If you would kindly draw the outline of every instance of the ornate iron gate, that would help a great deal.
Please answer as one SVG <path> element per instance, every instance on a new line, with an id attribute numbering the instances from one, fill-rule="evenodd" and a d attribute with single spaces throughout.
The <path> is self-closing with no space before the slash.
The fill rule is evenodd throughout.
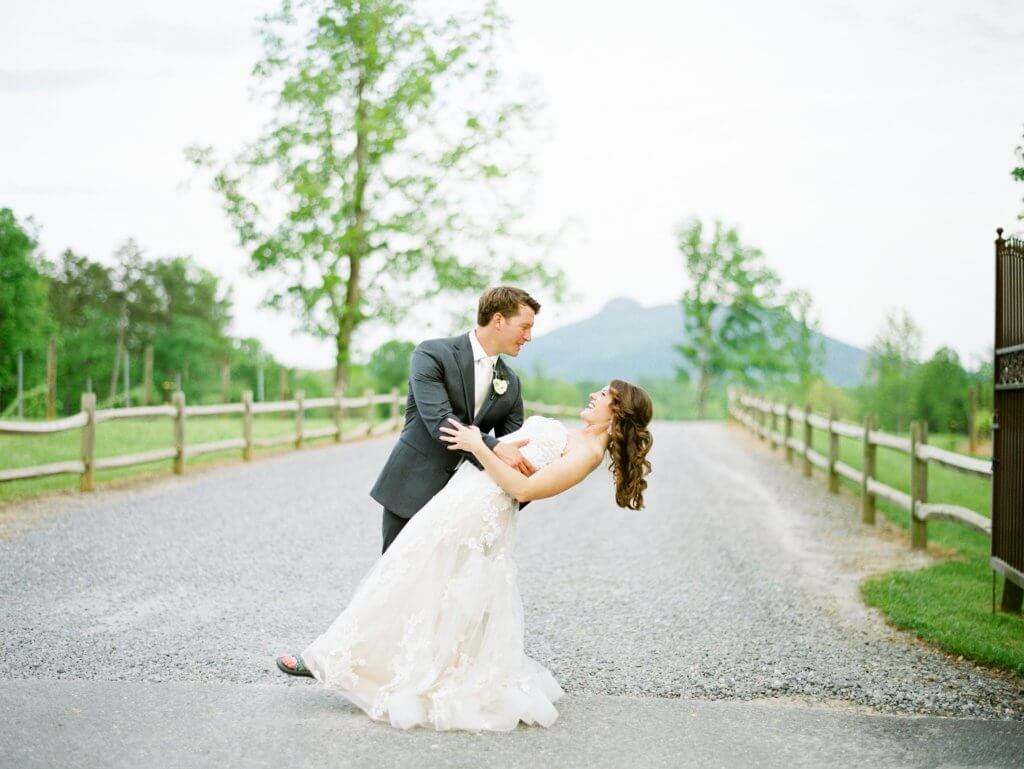
<path id="1" fill-rule="evenodd" d="M 1024 241 L 1013 237 L 1004 240 L 1001 227 L 997 232 L 996 248 L 994 384 L 992 504 L 992 533 L 991 566 L 1006 577 L 1002 601 L 1003 611 L 1020 612 L 1024 585 Z"/>

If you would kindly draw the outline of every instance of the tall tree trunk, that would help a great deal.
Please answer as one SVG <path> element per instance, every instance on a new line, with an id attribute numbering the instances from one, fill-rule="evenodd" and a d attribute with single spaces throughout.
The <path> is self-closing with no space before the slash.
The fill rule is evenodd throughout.
<path id="1" fill-rule="evenodd" d="M 699 377 L 697 391 L 697 418 L 701 420 L 705 419 L 709 387 L 709 375 L 702 366 L 699 371 Z"/>
<path id="2" fill-rule="evenodd" d="M 347 393 L 349 379 L 350 345 L 351 332 L 344 329 L 344 318 L 339 319 L 339 330 L 336 336 L 336 357 L 335 388 Z"/>
<path id="3" fill-rule="evenodd" d="M 697 391 L 697 418 L 701 420 L 705 419 L 709 386 L 710 372 L 708 371 L 709 349 L 714 342 L 710 322 L 710 312 L 702 321 L 702 334 L 703 338 L 700 343 L 697 365 L 698 376 Z"/>
<path id="4" fill-rule="evenodd" d="M 152 401 L 153 377 L 154 353 L 154 348 L 152 343 L 148 343 L 145 348 L 144 359 L 143 384 L 143 401 L 144 405 L 150 405 Z"/>
<path id="5" fill-rule="evenodd" d="M 364 98 L 366 83 L 365 73 L 361 73 L 357 83 L 357 102 L 355 118 L 356 128 L 356 140 L 355 155 L 356 165 L 353 201 L 354 215 L 354 246 L 349 256 L 349 273 L 344 304 L 337 319 L 338 327 L 336 338 L 336 370 L 335 383 L 337 389 L 347 390 L 352 337 L 359 322 L 358 312 L 361 295 L 361 263 L 366 251 L 365 225 L 366 217 L 364 202 L 368 176 L 368 140 L 366 118 L 366 104 Z"/>
<path id="6" fill-rule="evenodd" d="M 230 394 L 230 363 L 226 361 L 221 363 L 221 402 L 226 404 L 229 400 Z"/>
<path id="7" fill-rule="evenodd" d="M 287 400 L 289 392 L 288 381 L 288 368 L 282 365 L 279 369 L 279 381 L 278 385 L 279 393 L 279 400 Z"/>
<path id="8" fill-rule="evenodd" d="M 46 420 L 54 420 L 56 416 L 56 368 L 57 364 L 56 341 L 55 335 L 51 334 L 48 341 L 47 364 L 47 388 L 46 411 Z"/>
<path id="9" fill-rule="evenodd" d="M 112 404 L 117 392 L 118 375 L 120 370 L 125 338 L 125 328 L 126 324 L 123 320 L 119 325 L 118 336 L 116 346 L 115 356 L 109 391 L 109 399 Z"/>

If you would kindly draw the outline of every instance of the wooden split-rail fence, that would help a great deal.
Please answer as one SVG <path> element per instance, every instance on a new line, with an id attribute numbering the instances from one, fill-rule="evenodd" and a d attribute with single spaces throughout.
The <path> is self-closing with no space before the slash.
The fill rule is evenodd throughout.
<path id="1" fill-rule="evenodd" d="M 928 501 L 928 463 L 936 463 L 970 475 L 992 479 L 991 461 L 958 454 L 928 444 L 927 424 L 920 422 L 912 422 L 910 439 L 878 431 L 877 415 L 867 415 L 862 426 L 838 420 L 834 408 L 825 416 L 813 413 L 809 403 L 804 409 L 729 390 L 729 414 L 771 445 L 772 449 L 784 447 L 786 461 L 790 463 L 795 455 L 801 458 L 803 474 L 811 478 L 813 466 L 825 472 L 830 492 L 838 493 L 840 476 L 860 486 L 862 521 L 875 524 L 876 497 L 880 497 L 907 511 L 910 516 L 911 547 L 923 550 L 927 545 L 927 525 L 930 520 L 951 521 L 991 537 L 992 523 L 990 518 L 962 506 Z M 878 446 L 904 453 L 910 458 L 910 495 L 876 479 L 876 455 Z M 862 471 L 839 460 L 839 440 L 840 436 L 862 442 Z M 813 445 L 813 428 L 826 431 L 828 444 L 827 453 L 818 452 Z"/>
<path id="2" fill-rule="evenodd" d="M 184 392 L 174 392 L 171 404 L 122 408 L 96 409 L 95 393 L 83 393 L 80 413 L 64 418 L 37 422 L 0 421 L 0 434 L 29 435 L 53 434 L 77 429 L 81 429 L 81 451 L 79 459 L 21 468 L 0 469 L 0 482 L 67 474 L 79 474 L 81 491 L 93 491 L 95 471 L 133 466 L 171 460 L 174 474 L 184 474 L 186 459 L 215 452 L 241 450 L 244 462 L 252 459 L 254 448 L 291 444 L 296 449 L 301 449 L 305 441 L 331 437 L 337 442 L 380 435 L 397 430 L 404 422 L 402 406 L 406 396 L 396 388 L 387 393 L 375 393 L 370 389 L 361 397 L 344 397 L 340 393 L 332 397 L 306 399 L 302 391 L 297 392 L 293 400 L 254 403 L 252 391 L 244 391 L 242 402 L 207 405 L 186 405 Z M 113 420 L 149 419 L 168 418 L 173 424 L 173 446 L 128 455 L 96 457 L 96 425 Z M 242 436 L 195 444 L 186 443 L 186 424 L 190 417 L 241 415 Z M 294 413 L 295 432 L 279 436 L 260 438 L 253 436 L 253 419 L 256 414 L 283 414 Z M 305 413 L 312 409 L 330 409 L 334 425 L 312 429 L 304 427 Z M 528 402 L 523 405 L 528 412 L 567 416 L 578 414 L 578 408 Z M 343 420 L 353 410 L 365 413 L 365 420 L 343 432 Z M 375 408 L 383 403 L 390 406 L 389 419 L 375 423 Z"/>

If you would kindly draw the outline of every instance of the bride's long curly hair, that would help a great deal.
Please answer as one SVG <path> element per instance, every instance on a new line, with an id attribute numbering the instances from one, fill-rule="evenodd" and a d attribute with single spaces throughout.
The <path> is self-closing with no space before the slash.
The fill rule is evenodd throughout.
<path id="1" fill-rule="evenodd" d="M 643 495 L 648 485 L 645 476 L 651 472 L 651 463 L 646 458 L 654 440 L 647 428 L 652 417 L 653 409 L 651 398 L 645 390 L 622 380 L 614 379 L 609 384 L 612 400 L 612 419 L 610 429 L 611 438 L 608 449 L 611 459 L 610 467 L 616 486 L 616 502 L 620 507 L 638 510 L 643 508 Z"/>

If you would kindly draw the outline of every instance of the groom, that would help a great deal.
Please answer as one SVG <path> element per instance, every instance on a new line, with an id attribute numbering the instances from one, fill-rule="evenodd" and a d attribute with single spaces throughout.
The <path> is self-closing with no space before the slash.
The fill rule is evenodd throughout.
<path id="1" fill-rule="evenodd" d="M 385 552 L 411 517 L 447 484 L 462 460 L 480 464 L 470 452 L 453 452 L 440 439 L 439 429 L 451 416 L 462 423 L 478 426 L 488 447 L 503 461 L 529 476 L 535 469 L 518 449 L 528 441 L 500 442 L 496 439 L 518 429 L 523 423 L 523 401 L 519 379 L 503 362 L 499 354 L 517 356 L 523 345 L 530 341 L 535 316 L 541 305 L 523 290 L 512 287 L 497 287 L 486 290 L 479 300 L 476 329 L 457 337 L 425 340 L 413 351 L 404 428 L 370 494 L 383 508 L 383 548 Z"/>

